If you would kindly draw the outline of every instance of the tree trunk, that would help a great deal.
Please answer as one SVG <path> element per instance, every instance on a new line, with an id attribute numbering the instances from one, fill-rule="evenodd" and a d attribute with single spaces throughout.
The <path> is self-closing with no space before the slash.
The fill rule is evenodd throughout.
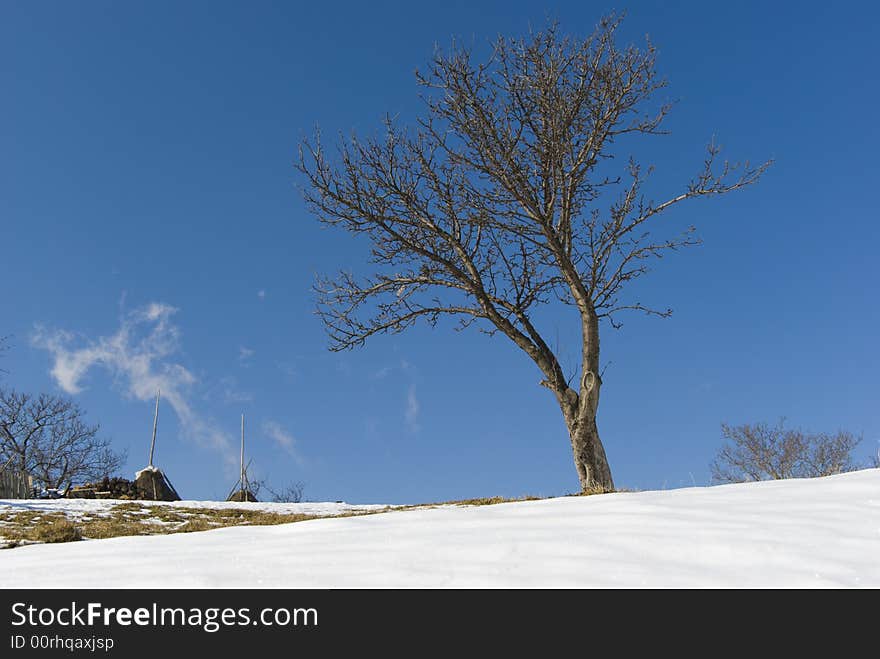
<path id="1" fill-rule="evenodd" d="M 582 492 L 607 492 L 615 488 L 603 445 L 599 436 L 596 419 L 602 381 L 599 372 L 599 334 L 598 319 L 594 312 L 589 312 L 583 326 L 583 375 L 579 394 L 570 388 L 560 400 L 570 437 L 574 460 Z"/>
<path id="2" fill-rule="evenodd" d="M 569 427 L 569 431 L 575 465 L 580 483 L 581 491 L 585 493 L 589 493 L 613 491 L 614 485 L 604 448 L 598 433 L 595 416 L 577 419 Z"/>

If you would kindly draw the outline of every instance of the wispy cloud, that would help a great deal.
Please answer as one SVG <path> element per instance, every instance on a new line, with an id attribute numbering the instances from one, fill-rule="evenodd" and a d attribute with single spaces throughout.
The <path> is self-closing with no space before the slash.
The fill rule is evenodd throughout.
<path id="1" fill-rule="evenodd" d="M 283 428 L 281 424 L 276 421 L 269 420 L 264 422 L 262 426 L 263 433 L 295 459 L 301 465 L 303 461 L 297 449 L 297 442 L 294 436 Z"/>
<path id="2" fill-rule="evenodd" d="M 239 346 L 239 355 L 238 359 L 240 364 L 244 366 L 250 366 L 250 360 L 253 356 L 255 354 L 255 350 L 249 348 L 244 346 Z"/>
<path id="3" fill-rule="evenodd" d="M 387 377 L 393 370 L 391 366 L 386 366 L 381 368 L 374 373 L 372 377 L 375 379 L 383 379 Z"/>
<path id="4" fill-rule="evenodd" d="M 394 365 L 392 364 L 381 367 L 372 374 L 372 379 L 384 379 L 392 374 L 399 373 L 410 374 L 414 373 L 415 369 L 413 365 L 405 359 L 401 359 L 399 365 Z"/>
<path id="5" fill-rule="evenodd" d="M 224 376 L 218 380 L 216 384 L 210 387 L 204 396 L 205 400 L 219 400 L 226 404 L 253 402 L 254 398 L 253 392 L 243 391 L 240 387 L 238 381 L 234 376 Z"/>
<path id="6" fill-rule="evenodd" d="M 420 404 L 416 394 L 416 388 L 413 383 L 408 389 L 405 412 L 405 417 L 407 425 L 412 432 L 418 432 L 420 428 L 419 423 Z"/>
<path id="7" fill-rule="evenodd" d="M 177 308 L 161 303 L 152 303 L 121 315 L 119 329 L 113 334 L 92 339 L 63 330 L 50 330 L 38 325 L 31 338 L 34 346 L 48 351 L 54 357 L 50 373 L 60 388 L 72 396 L 82 391 L 86 377 L 92 369 L 105 369 L 125 395 L 143 401 L 151 400 L 160 388 L 163 400 L 170 405 L 178 418 L 184 436 L 203 446 L 220 452 L 229 463 L 236 462 L 233 439 L 211 419 L 199 413 L 191 404 L 191 392 L 197 378 L 186 368 L 173 360 L 180 351 L 180 330 L 172 321 Z"/>

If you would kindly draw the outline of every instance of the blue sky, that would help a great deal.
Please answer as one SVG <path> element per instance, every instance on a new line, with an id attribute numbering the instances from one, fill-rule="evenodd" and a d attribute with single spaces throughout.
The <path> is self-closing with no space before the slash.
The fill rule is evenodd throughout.
<path id="1" fill-rule="evenodd" d="M 555 16 L 567 32 L 583 35 L 610 9 L 627 9 L 622 42 L 651 36 L 677 105 L 667 123 L 673 134 L 632 148 L 635 155 L 658 166 L 658 192 L 675 192 L 697 172 L 705 145 L 714 134 L 732 159 L 777 159 L 758 187 L 681 209 L 674 221 L 697 224 L 705 245 L 662 260 L 637 291 L 642 300 L 676 310 L 669 320 L 629 316 L 620 330 L 604 327 L 603 360 L 606 365 L 599 424 L 618 486 L 648 489 L 708 483 L 708 464 L 720 442 L 720 424 L 778 420 L 813 430 L 848 429 L 864 435 L 862 458 L 880 447 L 878 300 L 877 121 L 876 43 L 880 42 L 880 11 L 870 3 L 544 3 L 18 2 L 1 1 L 0 11 L 0 243 L 5 277 L 0 334 L 13 334 L 12 348 L 2 359 L 5 386 L 72 395 L 129 456 L 128 473 L 146 464 L 155 384 L 168 387 L 160 418 L 157 460 L 186 498 L 223 497 L 233 483 L 239 415 L 244 412 L 254 470 L 275 485 L 304 480 L 309 499 L 408 503 L 485 495 L 562 494 L 578 489 L 562 418 L 535 368 L 511 343 L 443 325 L 375 339 L 356 352 L 330 354 L 310 290 L 314 274 L 364 262 L 362 246 L 340 233 L 323 229 L 304 207 L 292 164 L 298 142 L 319 123 L 326 134 L 376 131 L 385 112 L 408 122 L 421 111 L 412 72 L 455 36 L 482 48 L 496 34 L 519 35 Z M 577 331 L 567 315 L 550 315 L 547 328 L 564 345 L 572 345 Z"/>

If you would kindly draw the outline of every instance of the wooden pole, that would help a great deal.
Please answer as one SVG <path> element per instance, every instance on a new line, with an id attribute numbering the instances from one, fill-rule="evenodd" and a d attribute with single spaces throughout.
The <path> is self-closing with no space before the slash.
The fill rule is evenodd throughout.
<path id="1" fill-rule="evenodd" d="M 161 390 L 157 389 L 157 393 L 153 427 L 149 458 L 148 466 L 153 467 L 153 462 L 154 450 L 156 438 L 157 430 L 157 424 L 159 407 L 160 391 Z"/>
<path id="2" fill-rule="evenodd" d="M 246 500 L 244 494 L 246 490 L 245 475 L 244 452 L 244 416 L 242 413 L 241 418 L 241 436 L 240 473 L 240 482 L 242 497 L 242 501 Z"/>

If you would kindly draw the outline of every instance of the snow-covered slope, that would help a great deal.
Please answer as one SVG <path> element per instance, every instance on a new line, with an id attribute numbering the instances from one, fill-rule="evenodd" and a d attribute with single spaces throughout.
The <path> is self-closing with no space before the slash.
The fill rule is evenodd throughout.
<path id="1" fill-rule="evenodd" d="M 449 507 L 395 511 L 368 516 L 318 520 L 271 527 L 240 527 L 171 536 L 133 537 L 55 545 L 28 546 L 0 552 L 0 582 L 6 587 L 510 587 L 757 587 L 880 586 L 880 470 L 873 469 L 828 478 L 546 500 L 477 507 Z"/>

